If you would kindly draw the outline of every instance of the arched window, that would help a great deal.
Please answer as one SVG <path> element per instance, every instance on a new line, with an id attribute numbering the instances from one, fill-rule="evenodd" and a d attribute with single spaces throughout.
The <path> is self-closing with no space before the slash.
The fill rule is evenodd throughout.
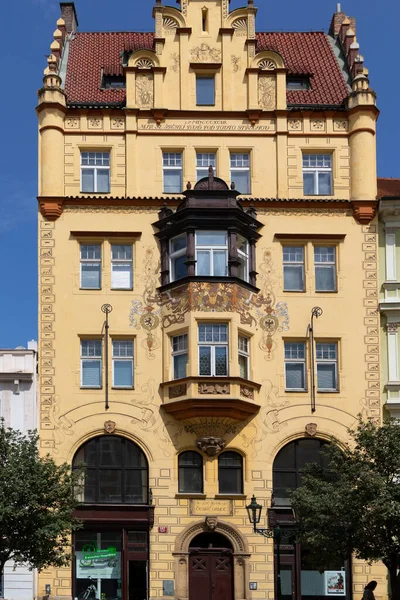
<path id="1" fill-rule="evenodd" d="M 179 455 L 178 463 L 179 493 L 203 493 L 203 461 L 202 457 L 198 452 L 192 451 L 186 451 Z"/>
<path id="2" fill-rule="evenodd" d="M 220 455 L 218 461 L 218 470 L 219 492 L 221 494 L 243 494 L 243 460 L 241 455 L 233 451 L 227 451 Z"/>
<path id="3" fill-rule="evenodd" d="M 73 462 L 73 469 L 83 464 L 85 468 L 82 502 L 92 504 L 148 504 L 148 465 L 145 455 L 137 445 L 127 439 L 115 436 L 102 436 L 89 441 L 82 446 L 75 455 Z"/>
<path id="4" fill-rule="evenodd" d="M 289 490 L 293 490 L 301 485 L 302 471 L 307 463 L 317 463 L 327 469 L 327 460 L 321 450 L 327 442 L 317 439 L 301 439 L 289 443 L 280 450 L 275 459 L 273 467 L 273 490 L 275 505 L 287 505 L 289 502 Z"/>

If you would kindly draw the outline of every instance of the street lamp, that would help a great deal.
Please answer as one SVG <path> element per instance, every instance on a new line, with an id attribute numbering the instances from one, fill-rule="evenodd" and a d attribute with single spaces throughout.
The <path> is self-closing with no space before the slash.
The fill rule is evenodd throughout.
<path id="1" fill-rule="evenodd" d="M 282 534 L 281 533 L 281 529 L 277 521 L 277 523 L 273 530 L 265 528 L 259 528 L 256 526 L 260 523 L 262 507 L 259 503 L 258 505 L 255 495 L 253 494 L 250 504 L 246 507 L 250 523 L 252 523 L 254 533 L 260 534 L 267 538 L 273 538 L 276 547 L 277 563 L 277 599 L 280 600 L 281 596 L 281 577 L 280 573 L 281 569 L 280 558 L 280 546 Z"/>

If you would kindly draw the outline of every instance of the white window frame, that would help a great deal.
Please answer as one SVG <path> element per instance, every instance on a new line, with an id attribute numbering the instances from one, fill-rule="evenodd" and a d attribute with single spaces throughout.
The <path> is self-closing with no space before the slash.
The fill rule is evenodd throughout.
<path id="1" fill-rule="evenodd" d="M 249 282 L 249 263 L 250 257 L 249 248 L 249 244 L 248 240 L 239 234 L 237 234 L 237 249 L 238 257 L 244 265 L 244 276 L 243 280 L 247 282 Z M 244 251 L 240 249 L 239 244 L 239 238 L 241 238 L 246 242 L 245 246 L 246 250 Z"/>
<path id="2" fill-rule="evenodd" d="M 238 338 L 238 352 L 239 372 L 240 374 L 240 357 L 244 358 L 246 362 L 246 376 L 243 378 L 249 380 L 250 378 L 250 338 L 244 335 L 239 333 Z"/>
<path id="3" fill-rule="evenodd" d="M 251 195 L 251 157 L 250 152 L 240 152 L 230 151 L 230 175 L 231 183 L 235 182 L 234 174 L 237 172 L 248 172 L 248 191 L 244 192 L 240 192 L 242 191 L 236 187 L 237 191 L 238 191 L 243 195 Z M 244 157 L 247 157 L 248 165 L 244 164 L 246 162 Z M 235 160 L 236 164 L 233 164 Z M 243 163 L 239 165 L 238 163 Z"/>
<path id="4" fill-rule="evenodd" d="M 302 163 L 303 181 L 305 173 L 314 175 L 314 192 L 306 195 L 320 195 L 329 196 L 333 194 L 332 160 L 332 154 L 327 154 L 315 152 L 314 153 L 304 152 L 302 158 Z M 319 188 L 319 173 L 330 173 L 330 192 L 327 194 L 320 193 Z M 311 165 L 311 157 L 315 157 L 317 163 L 319 157 L 323 163 L 321 166 L 317 165 Z M 305 192 L 303 184 L 303 191 Z"/>
<path id="5" fill-rule="evenodd" d="M 321 245 L 314 245 L 314 265 L 315 287 L 316 292 L 326 293 L 337 292 L 337 250 L 336 246 L 330 245 L 331 246 Z M 334 284 L 332 289 L 328 290 L 321 290 L 317 288 L 317 268 L 323 269 L 328 267 L 331 268 L 334 274 Z M 333 249 L 333 261 L 317 262 L 315 257 L 317 250 L 322 248 Z"/>
<path id="6" fill-rule="evenodd" d="M 208 171 L 210 166 L 212 166 L 214 171 L 214 175 L 216 176 L 217 170 L 217 157 L 216 152 L 202 152 L 198 151 L 200 152 L 196 152 L 196 180 L 198 181 L 203 178 L 208 176 Z M 205 175 L 199 175 L 199 171 L 205 172 Z M 204 163 L 204 161 L 208 164 L 199 164 L 199 162 Z"/>
<path id="7" fill-rule="evenodd" d="M 172 380 L 176 380 L 175 373 L 175 357 L 180 356 L 186 355 L 187 359 L 186 364 L 187 367 L 188 359 L 188 333 L 183 333 L 171 337 L 171 350 L 172 362 L 171 366 L 172 370 Z M 186 377 L 187 375 L 187 368 L 186 370 Z"/>
<path id="8" fill-rule="evenodd" d="M 210 377 L 229 377 L 229 331 L 228 324 L 222 323 L 200 323 L 198 326 L 198 370 L 199 376 Z M 223 326 L 226 327 L 227 338 L 226 342 L 214 341 L 210 342 L 206 341 L 203 342 L 199 340 L 200 334 L 200 327 L 204 326 L 219 327 Z M 211 373 L 208 375 L 201 375 L 200 370 L 200 347 L 210 347 L 210 361 Z M 216 375 L 216 360 L 215 351 L 217 347 L 221 347 L 225 348 L 226 358 L 226 371 L 227 371 L 225 375 Z"/>
<path id="9" fill-rule="evenodd" d="M 180 193 L 182 192 L 183 184 L 183 151 L 178 151 L 174 152 L 162 151 L 162 159 L 163 181 L 163 193 L 167 194 Z M 168 171 L 177 171 L 180 170 L 180 178 L 181 182 L 179 191 L 165 191 L 165 173 Z M 167 160 L 175 163 L 175 164 L 165 164 L 166 157 L 171 157 Z M 180 164 L 176 164 L 179 156 L 180 160 Z M 172 157 L 174 157 L 173 161 L 172 161 Z"/>
<path id="10" fill-rule="evenodd" d="M 111 290 L 133 290 L 133 244 L 126 244 L 112 243 L 110 248 L 111 266 Z M 130 271 L 131 285 L 128 287 L 115 287 L 113 284 L 113 265 L 119 266 L 117 265 L 130 265 Z M 117 259 L 113 258 L 113 247 L 124 247 L 128 248 L 128 246 L 132 250 L 130 259 Z"/>
<path id="11" fill-rule="evenodd" d="M 80 157 L 80 187 L 81 193 L 110 193 L 111 186 L 110 175 L 110 165 L 111 159 L 110 152 L 94 151 L 87 151 L 81 150 Z M 93 192 L 83 190 L 83 170 L 94 170 L 94 188 Z M 98 191 L 98 184 L 97 180 L 98 174 L 98 170 L 108 171 L 108 191 Z M 93 165 L 87 164 L 83 164 L 83 160 L 91 160 L 90 154 L 95 154 L 94 159 L 96 163 L 98 159 L 102 161 L 98 164 Z M 108 164 L 104 164 L 103 160 L 104 161 L 108 161 Z"/>
<path id="12" fill-rule="evenodd" d="M 102 389 L 102 380 L 103 368 L 102 359 L 103 361 L 102 352 L 103 351 L 102 344 L 102 339 L 98 338 L 99 339 L 81 339 L 80 342 L 80 387 L 86 389 Z M 96 361 L 100 362 L 100 383 L 98 386 L 84 385 L 83 382 L 83 364 L 84 360 L 85 362 L 92 361 Z M 83 344 L 86 343 L 95 342 L 93 343 L 100 342 L 100 355 L 88 356 L 84 356 L 82 351 L 83 349 Z"/>
<path id="13" fill-rule="evenodd" d="M 338 341 L 328 342 L 316 341 L 315 353 L 316 361 L 316 377 L 317 391 L 322 393 L 327 392 L 339 392 L 338 371 Z M 335 367 L 335 384 L 336 384 L 334 388 L 320 388 L 318 385 L 318 364 L 333 364 Z M 335 346 L 335 358 L 318 358 L 318 345 L 331 346 Z"/>
<path id="14" fill-rule="evenodd" d="M 80 243 L 80 249 L 79 247 L 80 257 L 80 289 L 89 290 L 100 290 L 102 287 L 102 244 Z M 99 280 L 99 287 L 93 287 L 83 286 L 82 275 L 82 264 L 90 264 L 99 266 L 99 271 L 100 275 Z M 90 248 L 100 248 L 100 259 L 94 258 L 88 258 L 82 259 L 82 251 L 83 247 Z"/>
<path id="15" fill-rule="evenodd" d="M 285 382 L 285 391 L 307 392 L 307 373 L 306 366 L 307 346 L 305 341 L 284 341 L 284 360 Z M 303 371 L 304 387 L 302 388 L 291 388 L 287 386 L 287 364 L 297 364 L 302 366 Z M 287 358 L 286 355 L 287 346 L 302 346 L 304 351 L 304 358 L 294 357 Z"/>
<path id="16" fill-rule="evenodd" d="M 185 233 L 174 237 L 169 240 L 169 255 L 170 277 L 170 282 L 176 281 L 175 262 L 176 259 L 182 256 L 186 256 L 187 252 L 187 234 Z M 179 238 L 185 238 L 186 242 L 185 247 L 172 253 L 172 244 L 174 240 Z"/>
<path id="17" fill-rule="evenodd" d="M 220 252 L 224 251 L 226 255 L 226 263 L 228 266 L 228 232 L 225 230 L 197 230 L 195 233 L 196 270 L 196 276 L 200 276 L 223 277 L 220 275 L 214 275 L 214 252 Z M 224 245 L 200 245 L 197 241 L 199 233 L 204 234 L 217 233 L 224 234 L 226 241 Z M 211 271 L 209 275 L 198 275 L 197 268 L 198 252 L 206 252 L 208 251 L 210 255 L 210 271 Z M 226 267 L 226 271 L 224 276 L 228 276 L 228 267 Z"/>
<path id="18" fill-rule="evenodd" d="M 306 288 L 305 285 L 305 246 L 300 245 L 296 246 L 287 244 L 282 246 L 283 271 L 283 292 L 304 292 Z M 301 266 L 302 268 L 302 288 L 285 288 L 285 266 L 292 266 L 296 267 Z M 301 249 L 303 255 L 302 260 L 285 260 L 285 250 L 286 248 L 294 250 L 295 249 Z"/>
<path id="19" fill-rule="evenodd" d="M 121 339 L 112 339 L 112 387 L 118 389 L 134 389 L 134 341 L 131 339 L 127 340 Z M 115 362 L 125 362 L 131 364 L 132 374 L 132 385 L 118 385 L 115 381 Z M 132 344 L 132 355 L 120 356 L 114 356 L 114 344 L 118 343 L 128 343 Z"/>

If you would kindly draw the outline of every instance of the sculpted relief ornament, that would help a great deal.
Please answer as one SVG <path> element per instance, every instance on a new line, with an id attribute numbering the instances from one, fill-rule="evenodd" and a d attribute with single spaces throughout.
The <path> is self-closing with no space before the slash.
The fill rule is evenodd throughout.
<path id="1" fill-rule="evenodd" d="M 258 81 L 258 94 L 259 106 L 265 110 L 275 110 L 276 106 L 276 80 L 274 76 L 268 75 L 260 75 Z"/>
<path id="2" fill-rule="evenodd" d="M 137 106 L 142 107 L 153 107 L 154 95 L 153 74 L 137 74 L 136 79 L 136 102 Z"/>
<path id="3" fill-rule="evenodd" d="M 190 52 L 192 60 L 196 62 L 204 62 L 217 63 L 221 62 L 221 51 L 218 49 L 210 47 L 207 43 L 202 43 L 200 46 L 193 48 Z"/>

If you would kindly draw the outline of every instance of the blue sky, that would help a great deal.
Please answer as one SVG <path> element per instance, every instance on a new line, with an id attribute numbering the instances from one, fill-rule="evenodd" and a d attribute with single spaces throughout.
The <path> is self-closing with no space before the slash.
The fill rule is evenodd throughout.
<path id="1" fill-rule="evenodd" d="M 2 187 L 0 200 L 0 347 L 13 347 L 26 344 L 29 339 L 37 338 L 37 263 L 36 234 L 37 204 L 37 122 L 35 112 L 37 90 L 41 85 L 42 75 L 56 22 L 60 14 L 58 0 L 0 0 L 0 20 L 2 31 L 0 38 L 0 63 L 1 81 L 0 106 L 2 118 L 0 156 L 0 172 Z M 398 24 L 400 20 L 400 3 L 394 0 L 382 0 L 378 3 L 366 0 L 343 0 L 341 9 L 357 19 L 357 36 L 366 65 L 370 72 L 371 85 L 378 92 L 378 103 L 381 113 L 378 124 L 378 174 L 382 177 L 400 177 L 400 158 L 398 148 L 400 137 L 400 121 L 397 107 L 400 90 L 398 67 L 399 56 L 398 37 Z M 152 0 L 76 0 L 80 30 L 137 30 L 152 31 Z M 327 30 L 336 5 L 334 0 L 288 0 L 277 2 L 270 0 L 255 0 L 258 7 L 257 30 Z M 231 9 L 245 4 L 245 0 L 231 0 Z M 173 4 L 173 0 L 166 0 L 165 4 Z"/>

